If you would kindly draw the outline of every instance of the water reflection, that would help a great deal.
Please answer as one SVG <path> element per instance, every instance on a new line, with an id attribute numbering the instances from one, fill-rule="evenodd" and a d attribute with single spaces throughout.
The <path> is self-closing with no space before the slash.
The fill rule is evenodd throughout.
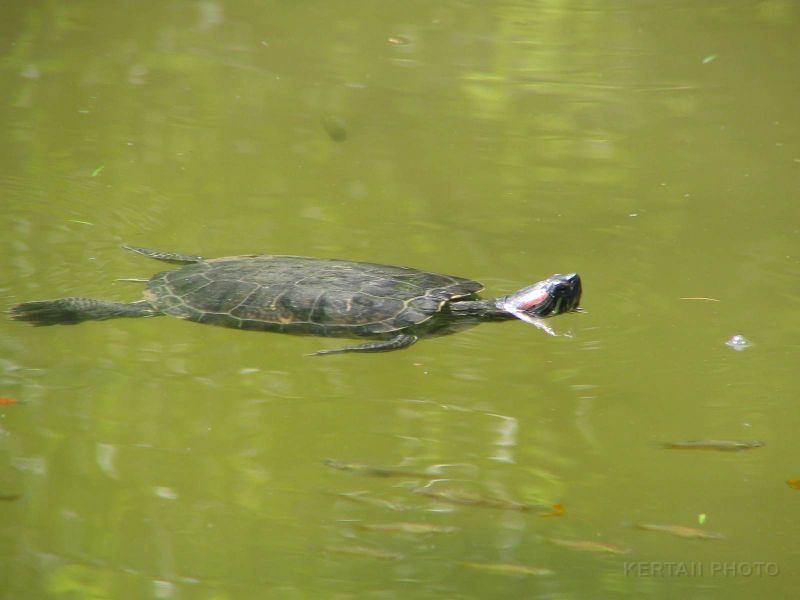
<path id="1" fill-rule="evenodd" d="M 257 252 L 339 257 L 471 274 L 499 295 L 547 273 L 581 269 L 588 313 L 564 322 L 575 338 L 547 338 L 525 328 L 489 324 L 369 361 L 305 361 L 320 341 L 195 328 L 177 321 L 115 322 L 46 332 L 1 320 L 0 397 L 20 400 L 0 407 L 0 540 L 7 551 L 0 578 L 9 597 L 73 596 L 126 598 L 515 597 L 669 598 L 712 593 L 727 598 L 782 597 L 795 588 L 796 541 L 786 523 L 796 506 L 797 293 L 796 250 L 798 11 L 794 1 L 646 3 L 397 3 L 377 11 L 363 3 L 238 4 L 217 0 L 189 7 L 173 2 L 142 2 L 133 16 L 109 3 L 5 3 L 0 29 L 8 43 L 0 64 L 3 153 L 0 162 L 4 308 L 28 298 L 110 292 L 122 300 L 139 291 L 112 279 L 147 275 L 140 263 L 115 251 L 125 241 L 217 255 Z M 442 464 L 447 486 L 522 504 L 564 502 L 563 518 L 434 501 L 410 491 L 421 482 L 338 472 L 320 464 L 324 457 L 420 472 Z M 635 549 L 636 564 L 775 561 L 780 573 L 770 577 L 645 576 L 604 546 Z M 748 452 L 666 452 L 660 440 L 767 440 L 768 447 Z M 700 532 L 724 531 L 731 541 L 703 542 L 635 530 L 631 523 L 691 523 L 708 514 Z M 758 342 L 746 352 L 733 352 L 722 343 L 737 331 Z M 355 525 L 386 524 L 402 531 L 390 535 Z M 455 530 L 443 535 L 416 534 L 415 526 Z M 550 569 L 544 578 L 525 569 Z"/>

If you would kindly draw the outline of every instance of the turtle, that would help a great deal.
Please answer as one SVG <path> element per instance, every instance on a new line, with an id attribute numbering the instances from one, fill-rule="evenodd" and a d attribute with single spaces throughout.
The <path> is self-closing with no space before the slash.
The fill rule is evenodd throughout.
<path id="1" fill-rule="evenodd" d="M 196 322 L 233 328 L 335 337 L 370 338 L 364 343 L 319 351 L 314 354 L 388 351 L 406 348 L 423 336 L 448 333 L 481 321 L 517 318 L 555 335 L 542 318 L 578 310 L 582 289 L 581 279 L 577 273 L 557 274 L 509 295 L 491 299 L 480 299 L 477 295 L 484 287 L 477 281 L 410 268 L 364 262 L 296 256 L 264 255 L 247 255 L 213 258 L 158 251 L 135 246 L 122 246 L 127 250 L 155 259 L 184 266 L 158 273 L 150 278 L 142 300 L 124 303 L 78 297 L 26 302 L 10 308 L 10 318 L 38 325 L 74 324 L 89 320 L 103 320 L 121 317 L 150 317 L 165 314 Z"/>

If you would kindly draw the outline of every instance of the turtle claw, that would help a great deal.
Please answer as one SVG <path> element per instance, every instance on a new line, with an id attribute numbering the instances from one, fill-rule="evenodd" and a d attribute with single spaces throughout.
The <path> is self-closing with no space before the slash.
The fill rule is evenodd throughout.
<path id="1" fill-rule="evenodd" d="M 522 311 L 510 311 L 515 317 L 543 331 L 549 335 L 555 337 L 559 335 L 548 325 L 541 319 L 533 317 Z"/>

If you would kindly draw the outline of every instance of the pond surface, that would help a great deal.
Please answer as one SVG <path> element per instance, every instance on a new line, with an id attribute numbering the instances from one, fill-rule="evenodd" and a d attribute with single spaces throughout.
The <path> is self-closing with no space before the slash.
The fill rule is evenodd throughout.
<path id="1" fill-rule="evenodd" d="M 398 264 L 478 279 L 489 297 L 506 294 L 557 272 L 580 272 L 585 310 L 548 321 L 562 336 L 552 338 L 522 322 L 491 323 L 386 354 L 306 356 L 347 342 L 209 327 L 165 317 L 37 328 L 0 320 L 0 398 L 0 458 L 0 597 L 4 599 L 519 598 L 788 598 L 798 590 L 800 479 L 799 392 L 800 6 L 791 0 L 620 2 L 258 2 L 161 0 L 131 3 L 6 3 L 0 10 L 0 160 L 2 308 L 28 300 L 75 296 L 135 301 L 143 287 L 118 278 L 148 277 L 166 266 L 119 249 L 125 243 L 211 257 L 253 253 L 297 254 Z M 766 445 L 738 451 L 665 449 L 662 444 L 691 440 L 757 440 Z M 643 524 L 684 526 L 725 539 L 691 539 L 636 527 Z M 327 459 L 399 468 L 405 475 L 331 469 Z M 459 503 L 414 492 L 473 494 L 479 504 Z M 541 511 L 483 506 L 492 502 L 542 505 Z M 738 334 L 747 344 L 725 345 Z"/>

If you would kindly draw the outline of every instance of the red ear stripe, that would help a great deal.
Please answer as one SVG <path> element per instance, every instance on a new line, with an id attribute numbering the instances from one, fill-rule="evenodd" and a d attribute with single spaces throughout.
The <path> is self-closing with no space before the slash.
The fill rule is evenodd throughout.
<path id="1" fill-rule="evenodd" d="M 528 310 L 533 307 L 545 301 L 548 297 L 548 292 L 545 290 L 533 290 L 537 293 L 529 297 L 524 298 L 523 302 L 518 306 L 523 310 Z"/>

